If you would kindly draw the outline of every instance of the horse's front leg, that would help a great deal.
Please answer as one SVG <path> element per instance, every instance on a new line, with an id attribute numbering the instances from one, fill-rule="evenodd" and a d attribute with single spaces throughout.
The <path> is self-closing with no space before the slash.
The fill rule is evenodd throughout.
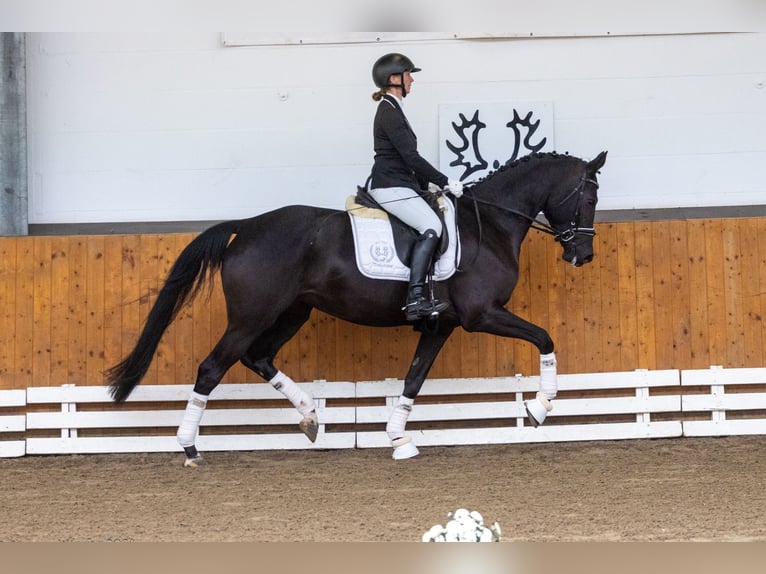
<path id="1" fill-rule="evenodd" d="M 405 379 L 403 392 L 393 410 L 386 427 L 386 431 L 393 447 L 393 458 L 397 460 L 415 457 L 419 454 L 417 447 L 412 443 L 411 438 L 405 435 L 406 424 L 414 404 L 414 400 L 420 391 L 437 355 L 452 332 L 453 327 L 439 329 L 436 333 L 423 332 L 420 337 L 416 351 Z"/>
<path id="2" fill-rule="evenodd" d="M 545 330 L 538 326 L 533 324 L 510 312 L 505 307 L 499 307 L 482 313 L 462 326 L 468 331 L 480 331 L 504 337 L 520 339 L 534 344 L 540 352 L 540 376 L 539 389 L 534 399 L 525 402 L 528 417 L 531 424 L 536 427 L 543 423 L 547 415 L 553 408 L 551 401 L 556 397 L 558 388 L 557 381 L 557 364 L 553 341 Z"/>

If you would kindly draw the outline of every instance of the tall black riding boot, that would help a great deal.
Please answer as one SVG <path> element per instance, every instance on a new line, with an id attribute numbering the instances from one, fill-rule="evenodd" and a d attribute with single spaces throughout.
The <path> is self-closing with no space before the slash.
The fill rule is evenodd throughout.
<path id="1" fill-rule="evenodd" d="M 428 271 L 435 251 L 440 240 L 435 231 L 429 229 L 418 238 L 412 250 L 410 266 L 410 276 L 407 301 L 404 309 L 407 321 L 415 321 L 422 318 L 437 317 L 439 313 L 448 307 L 448 303 L 426 297 L 424 291 Z"/>

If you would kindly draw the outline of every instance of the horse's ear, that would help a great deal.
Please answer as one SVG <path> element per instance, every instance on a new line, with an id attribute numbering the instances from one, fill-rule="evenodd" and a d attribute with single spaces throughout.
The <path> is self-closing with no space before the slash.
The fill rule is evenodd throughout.
<path id="1" fill-rule="evenodd" d="M 602 151 L 598 156 L 589 162 L 588 161 L 587 168 L 589 173 L 594 174 L 603 167 L 605 163 L 608 151 Z"/>

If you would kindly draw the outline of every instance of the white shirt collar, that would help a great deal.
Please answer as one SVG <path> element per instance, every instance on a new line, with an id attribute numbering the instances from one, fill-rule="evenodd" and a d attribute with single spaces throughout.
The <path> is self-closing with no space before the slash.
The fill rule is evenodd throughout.
<path id="1" fill-rule="evenodd" d="M 401 109 L 403 110 L 403 98 L 398 98 L 395 94 L 388 92 L 390 93 L 386 93 L 386 96 L 390 96 L 393 100 L 395 100 Z"/>

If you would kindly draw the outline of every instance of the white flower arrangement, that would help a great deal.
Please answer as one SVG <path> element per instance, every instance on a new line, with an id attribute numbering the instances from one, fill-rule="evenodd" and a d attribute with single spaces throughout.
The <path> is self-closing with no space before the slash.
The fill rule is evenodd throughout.
<path id="1" fill-rule="evenodd" d="M 435 525 L 423 535 L 422 542 L 499 542 L 501 534 L 500 525 L 496 522 L 489 527 L 485 527 L 482 515 L 478 512 L 460 508 L 453 512 L 448 513 L 449 520 L 445 526 Z"/>

